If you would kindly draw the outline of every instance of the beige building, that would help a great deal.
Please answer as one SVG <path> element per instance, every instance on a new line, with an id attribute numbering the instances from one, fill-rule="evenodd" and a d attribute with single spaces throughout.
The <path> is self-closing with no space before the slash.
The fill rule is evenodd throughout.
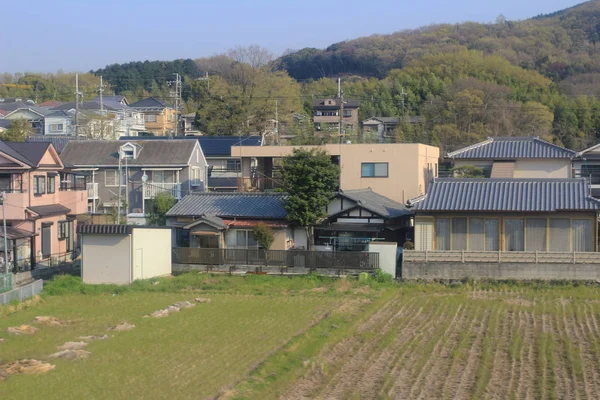
<path id="1" fill-rule="evenodd" d="M 171 136 L 175 135 L 179 115 L 177 110 L 173 107 L 162 102 L 152 97 L 150 97 L 129 105 L 129 107 L 143 113 L 145 121 L 145 126 L 148 131 L 153 133 L 158 136 Z M 179 129 L 179 134 L 183 134 L 183 130 Z"/>
<path id="2" fill-rule="evenodd" d="M 340 190 L 371 189 L 375 192 L 398 202 L 404 203 L 410 199 L 424 194 L 428 183 L 437 176 L 438 170 L 439 148 L 421 144 L 329 144 L 322 146 L 231 146 L 231 156 L 240 158 L 242 162 L 242 180 L 238 186 L 246 191 L 259 191 L 277 188 L 279 180 L 279 165 L 281 165 L 281 158 L 291 154 L 295 148 L 303 148 L 307 149 L 322 148 L 330 154 L 334 162 L 340 166 Z M 256 168 L 252 168 L 252 162 L 256 162 Z"/>
<path id="3" fill-rule="evenodd" d="M 82 263 L 81 270 L 82 279 L 85 283 L 98 284 L 129 284 L 136 280 L 168 275 L 171 273 L 171 228 L 151 228 L 142 226 L 122 225 L 79 225 L 77 231 L 81 238 Z"/>
<path id="4" fill-rule="evenodd" d="M 333 99 L 316 99 L 313 104 L 314 115 L 313 117 L 315 128 L 319 131 L 327 131 L 339 129 L 340 117 L 344 125 L 344 131 L 350 131 L 357 130 L 359 126 L 358 112 L 360 105 L 359 100 L 345 99 L 343 105 L 343 111 L 340 99 Z"/>

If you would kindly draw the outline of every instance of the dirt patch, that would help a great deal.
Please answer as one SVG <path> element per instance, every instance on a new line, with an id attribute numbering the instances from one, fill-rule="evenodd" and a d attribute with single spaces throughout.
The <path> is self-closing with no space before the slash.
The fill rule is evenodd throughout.
<path id="1" fill-rule="evenodd" d="M 371 288 L 368 286 L 362 286 L 358 288 L 357 288 L 352 291 L 354 295 L 355 294 L 367 294 L 371 293 Z"/>
<path id="2" fill-rule="evenodd" d="M 163 309 L 164 310 L 158 310 L 154 312 L 149 315 L 143 316 L 146 318 L 150 318 L 148 317 L 155 318 L 161 318 L 168 317 L 169 313 L 168 311 Z"/>
<path id="3" fill-rule="evenodd" d="M 131 330 L 135 328 L 135 325 L 127 323 L 128 322 L 123 322 L 115 326 L 108 328 L 108 331 L 127 331 Z"/>
<path id="4" fill-rule="evenodd" d="M 65 324 L 65 322 L 64 322 L 59 319 L 55 317 L 49 316 L 38 316 L 34 318 L 34 323 L 39 324 L 45 326 L 61 326 Z"/>
<path id="5" fill-rule="evenodd" d="M 87 351 L 79 349 L 77 350 L 67 349 L 69 350 L 63 350 L 56 353 L 50 355 L 49 357 L 52 358 L 58 358 L 68 360 L 76 360 L 86 358 L 88 358 L 91 353 Z"/>
<path id="6" fill-rule="evenodd" d="M 507 299 L 506 298 L 505 303 L 513 305 L 524 306 L 530 307 L 535 305 L 535 302 L 530 300 L 528 300 L 521 298 L 517 298 L 513 299 Z"/>
<path id="7" fill-rule="evenodd" d="M 210 303 L 211 301 L 211 299 L 205 298 L 196 298 L 195 297 L 194 302 L 199 303 Z"/>
<path id="8" fill-rule="evenodd" d="M 69 341 L 71 342 L 67 342 L 62 345 L 57 347 L 58 350 L 79 350 L 85 348 L 88 344 L 89 343 L 83 341 L 77 342 L 73 342 Z"/>
<path id="9" fill-rule="evenodd" d="M 336 292 L 341 293 L 339 292 L 343 293 L 347 292 L 352 288 L 352 284 L 346 279 L 338 279 L 334 285 Z"/>
<path id="10" fill-rule="evenodd" d="M 11 375 L 24 374 L 39 374 L 47 372 L 55 368 L 54 365 L 37 360 L 33 359 L 24 359 L 4 364 L 0 364 L 0 381 L 6 378 Z"/>
<path id="11" fill-rule="evenodd" d="M 86 336 L 82 336 L 78 337 L 78 339 L 86 341 L 106 340 L 109 339 L 109 336 L 105 334 L 106 335 L 98 335 Z"/>
<path id="12" fill-rule="evenodd" d="M 181 310 L 177 307 L 172 305 L 170 306 L 169 306 L 165 309 L 169 314 L 171 313 L 178 312 Z"/>
<path id="13" fill-rule="evenodd" d="M 195 304 L 189 301 L 184 301 L 173 304 L 172 305 L 180 309 L 185 309 L 190 308 L 195 306 Z"/>
<path id="14" fill-rule="evenodd" d="M 17 335 L 30 335 L 34 334 L 37 330 L 38 329 L 34 327 L 29 325 L 19 325 L 21 326 L 14 327 L 10 327 L 6 330 L 10 333 Z"/>

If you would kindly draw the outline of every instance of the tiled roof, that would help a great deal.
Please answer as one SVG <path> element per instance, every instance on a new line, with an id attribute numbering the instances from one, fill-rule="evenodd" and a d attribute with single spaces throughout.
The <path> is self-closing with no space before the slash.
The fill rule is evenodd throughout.
<path id="1" fill-rule="evenodd" d="M 153 97 L 148 97 L 150 98 L 143 99 L 137 102 L 130 104 L 129 106 L 133 108 L 139 108 L 143 109 L 150 108 L 162 108 L 173 107 Z"/>
<path id="2" fill-rule="evenodd" d="M 571 159 L 576 156 L 576 152 L 558 146 L 535 137 L 524 138 L 508 137 L 502 138 L 489 138 L 485 141 L 456 151 L 448 154 L 447 157 L 453 159 L 468 159 L 481 160 L 485 159 L 498 160 L 537 159 Z"/>
<path id="3" fill-rule="evenodd" d="M 418 199 L 415 208 L 419 211 L 462 211 L 485 212 L 491 211 L 504 212 L 540 212 L 600 210 L 600 202 L 590 197 L 587 182 L 583 179 L 438 179 L 430 184 L 427 195 Z"/>
<path id="4" fill-rule="evenodd" d="M 30 166 L 37 166 L 40 162 L 42 158 L 46 153 L 51 143 L 38 143 L 16 142 L 9 143 L 5 143 L 29 161 Z"/>
<path id="5" fill-rule="evenodd" d="M 313 103 L 313 107 L 323 110 L 327 109 L 327 110 L 331 109 L 332 110 L 340 108 L 338 104 L 339 100 L 335 98 L 326 99 L 320 98 L 322 99 L 315 99 Z M 344 108 L 356 108 L 360 107 L 360 101 L 355 99 L 344 99 Z M 332 99 L 334 104 L 330 105 L 326 105 L 325 102 Z"/>
<path id="6" fill-rule="evenodd" d="M 365 209 L 384 217 L 392 218 L 400 216 L 412 214 L 412 212 L 406 209 L 405 205 L 388 198 L 369 189 L 360 189 L 358 190 L 349 190 L 341 191 L 340 195 L 356 203 Z"/>
<path id="7" fill-rule="evenodd" d="M 128 142 L 140 146 L 139 153 L 136 159 L 128 159 L 128 165 L 133 166 L 166 166 L 175 165 L 180 166 L 187 165 L 194 149 L 190 142 L 186 140 L 173 139 L 169 141 L 143 140 L 132 140 Z M 78 167 L 91 166 L 118 166 L 118 156 L 120 147 L 127 142 L 121 141 L 84 140 L 82 141 L 70 141 L 61 153 L 61 158 L 66 166 L 74 166 Z"/>
<path id="8" fill-rule="evenodd" d="M 129 225 L 113 225 L 91 224 L 78 224 L 76 230 L 78 234 L 85 234 L 108 235 L 127 235 L 131 234 L 133 230 L 133 226 Z"/>
<path id="9" fill-rule="evenodd" d="M 50 205 L 36 206 L 28 207 L 28 210 L 30 210 L 41 217 L 45 217 L 50 216 L 66 214 L 70 213 L 71 211 L 70 209 L 60 204 L 52 204 Z"/>
<path id="10" fill-rule="evenodd" d="M 51 143 L 59 154 L 63 151 L 67 144 L 71 141 L 88 140 L 86 136 L 79 136 L 53 135 L 32 135 L 26 138 L 26 142 L 33 143 L 41 142 L 42 143 Z"/>
<path id="11" fill-rule="evenodd" d="M 190 194 L 186 196 L 167 212 L 167 216 L 215 216 L 223 218 L 273 219 L 286 219 L 287 213 L 283 206 L 283 201 L 287 195 L 283 193 L 198 193 L 196 194 Z"/>
<path id="12" fill-rule="evenodd" d="M 182 136 L 180 137 L 176 137 L 177 140 L 198 140 L 206 157 L 231 157 L 231 146 L 259 146 L 262 144 L 262 140 L 261 136 L 186 136 Z M 143 138 L 146 140 L 173 140 L 174 138 L 166 136 L 148 136 Z M 140 137 L 124 136 L 119 139 L 125 141 L 138 140 Z"/>

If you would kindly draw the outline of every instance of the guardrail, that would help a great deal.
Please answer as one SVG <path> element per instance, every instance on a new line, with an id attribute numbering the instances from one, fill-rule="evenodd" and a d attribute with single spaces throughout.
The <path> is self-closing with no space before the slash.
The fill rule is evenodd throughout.
<path id="1" fill-rule="evenodd" d="M 403 262 L 415 262 L 438 263 L 447 262 L 470 263 L 513 263 L 536 264 L 600 264 L 600 253 L 586 252 L 574 252 L 570 253 L 564 252 L 511 252 L 499 251 L 495 252 L 475 251 L 419 251 L 405 250 L 403 254 Z"/>
<path id="2" fill-rule="evenodd" d="M 198 248 L 174 248 L 172 257 L 173 263 L 186 264 L 196 264 L 212 266 L 226 265 L 231 266 L 241 265 L 250 266 L 266 266 L 293 267 L 313 269 L 326 268 L 334 268 L 369 270 L 379 269 L 379 253 L 359 252 L 331 252 L 321 251 L 245 249 L 220 249 Z"/>

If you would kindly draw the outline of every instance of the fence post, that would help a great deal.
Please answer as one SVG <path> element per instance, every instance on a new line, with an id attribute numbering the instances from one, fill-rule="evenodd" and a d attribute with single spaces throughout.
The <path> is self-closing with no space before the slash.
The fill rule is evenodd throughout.
<path id="1" fill-rule="evenodd" d="M 464 252 L 464 250 L 461 250 L 461 260 L 463 264 L 465 263 Z"/>
<path id="2" fill-rule="evenodd" d="M 538 264 L 538 252 L 536 249 L 535 254 L 535 263 Z"/>
<path id="3" fill-rule="evenodd" d="M 501 250 L 498 250 L 498 262 L 500 265 L 501 261 Z"/>
<path id="4" fill-rule="evenodd" d="M 576 254 L 574 250 L 573 252 L 573 257 L 572 261 L 573 259 L 573 264 L 576 264 Z"/>
<path id="5" fill-rule="evenodd" d="M 249 266 L 249 249 L 245 249 L 243 250 L 245 253 L 245 262 L 246 266 Z"/>
<path id="6" fill-rule="evenodd" d="M 428 260 L 428 250 L 425 250 L 425 261 L 427 264 Z"/>

